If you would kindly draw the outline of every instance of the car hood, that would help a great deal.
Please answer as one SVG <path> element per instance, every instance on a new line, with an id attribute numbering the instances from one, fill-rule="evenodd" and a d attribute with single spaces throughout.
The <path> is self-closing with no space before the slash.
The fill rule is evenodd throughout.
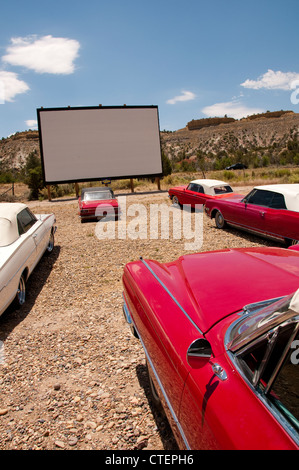
<path id="1" fill-rule="evenodd" d="M 181 186 L 176 186 L 169 189 L 169 191 L 176 190 L 183 190 L 187 188 L 189 186 L 187 185 L 179 185 Z"/>
<path id="2" fill-rule="evenodd" d="M 225 317 L 242 309 L 245 305 L 293 293 L 299 288 L 299 252 L 280 248 L 261 248 L 231 249 L 219 251 L 194 254 L 183 256 L 171 263 L 163 264 L 153 261 L 145 261 L 202 331 L 206 332 L 216 323 Z"/>

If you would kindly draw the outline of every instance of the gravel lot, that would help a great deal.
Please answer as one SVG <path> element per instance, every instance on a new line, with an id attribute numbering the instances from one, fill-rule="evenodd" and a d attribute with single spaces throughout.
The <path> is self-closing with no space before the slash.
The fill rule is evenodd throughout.
<path id="1" fill-rule="evenodd" d="M 167 262 L 187 253 L 184 240 L 144 239 L 119 239 L 101 240 L 95 235 L 97 222 L 81 223 L 77 215 L 77 201 L 73 199 L 29 203 L 35 213 L 56 213 L 57 227 L 54 252 L 49 256 L 44 256 L 27 283 L 27 303 L 17 311 L 10 309 L 0 317 L 0 374 L 0 449 L 76 449 L 121 450 L 146 449 L 150 450 L 177 449 L 166 419 L 154 409 L 151 401 L 143 351 L 139 341 L 132 336 L 123 316 L 122 307 L 122 272 L 125 264 L 141 256 Z M 271 245 L 268 241 L 233 230 L 221 231 L 215 228 L 214 222 L 203 216 L 203 244 L 199 251 L 205 251 L 233 247 Z M 127 196 L 127 209 L 133 204 L 141 203 L 149 210 L 150 203 L 170 205 L 166 192 L 148 194 L 136 193 Z M 133 220 L 127 217 L 128 224 Z"/>

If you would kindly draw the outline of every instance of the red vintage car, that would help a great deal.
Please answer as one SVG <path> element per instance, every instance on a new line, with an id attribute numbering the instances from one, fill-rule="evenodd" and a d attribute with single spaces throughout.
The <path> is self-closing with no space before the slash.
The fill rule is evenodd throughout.
<path id="1" fill-rule="evenodd" d="M 107 187 L 92 187 L 88 188 L 82 188 L 81 195 L 78 199 L 78 212 L 82 222 L 89 219 L 99 219 L 106 216 L 113 216 L 117 219 L 119 209 L 118 202 L 114 195 L 112 189 Z"/>
<path id="2" fill-rule="evenodd" d="M 187 205 L 195 206 L 195 204 L 204 205 L 208 199 L 221 198 L 230 195 L 231 197 L 235 197 L 233 190 L 229 184 L 225 182 L 219 180 L 209 179 L 200 179 L 191 181 L 187 186 L 179 186 L 168 189 L 169 197 L 173 203 L 180 206 Z"/>
<path id="3" fill-rule="evenodd" d="M 273 239 L 277 241 L 282 241 L 288 245 L 299 242 L 299 184 L 278 184 L 274 185 L 257 186 L 246 196 L 241 196 L 234 198 L 227 197 L 220 200 L 210 200 L 206 202 L 205 209 L 207 215 L 211 218 L 215 218 L 215 223 L 218 228 L 223 228 L 228 224 L 244 230 L 249 231 L 261 236 Z"/>
<path id="4" fill-rule="evenodd" d="M 185 255 L 172 262 L 162 264 L 152 260 L 140 259 L 125 266 L 123 276 L 124 314 L 134 333 L 140 340 L 145 352 L 153 398 L 157 404 L 162 404 L 180 449 L 299 449 L 299 405 L 298 401 L 299 359 L 299 251 L 283 248 L 258 247 L 234 249 Z"/>

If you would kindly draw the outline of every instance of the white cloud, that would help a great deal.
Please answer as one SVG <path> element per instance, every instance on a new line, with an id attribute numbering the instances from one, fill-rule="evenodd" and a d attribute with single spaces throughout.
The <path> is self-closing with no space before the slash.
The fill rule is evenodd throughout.
<path id="1" fill-rule="evenodd" d="M 74 73 L 74 60 L 78 57 L 78 53 L 80 46 L 79 42 L 75 40 L 66 38 L 55 38 L 50 35 L 39 38 L 35 36 L 11 38 L 11 44 L 7 49 L 7 54 L 2 57 L 2 61 L 14 66 L 22 66 L 32 70 L 38 73 L 67 74 Z"/>
<path id="2" fill-rule="evenodd" d="M 229 102 L 217 103 L 213 105 L 204 107 L 202 111 L 206 116 L 211 117 L 222 117 L 225 115 L 232 117 L 236 119 L 240 119 L 249 115 L 261 113 L 266 111 L 260 108 L 250 108 L 238 101 L 231 101 Z"/>
<path id="3" fill-rule="evenodd" d="M 24 93 L 30 89 L 27 83 L 19 79 L 17 74 L 13 72 L 4 71 L 0 71 L 0 103 L 4 103 L 6 101 L 11 102 L 17 94 Z"/>
<path id="4" fill-rule="evenodd" d="M 244 88 L 248 88 L 257 90 L 263 88 L 271 90 L 279 89 L 282 90 L 292 90 L 292 82 L 299 79 L 299 73 L 292 72 L 288 72 L 274 71 L 270 69 L 256 80 L 252 80 L 248 79 L 240 85 L 244 87 Z"/>
<path id="5" fill-rule="evenodd" d="M 182 94 L 173 98 L 168 100 L 167 103 L 168 104 L 175 104 L 178 102 L 182 102 L 187 101 L 194 100 L 196 96 L 195 94 L 189 91 L 182 91 Z"/>
<path id="6" fill-rule="evenodd" d="M 27 126 L 31 129 L 33 129 L 37 128 L 37 121 L 35 120 L 26 120 L 25 122 Z"/>

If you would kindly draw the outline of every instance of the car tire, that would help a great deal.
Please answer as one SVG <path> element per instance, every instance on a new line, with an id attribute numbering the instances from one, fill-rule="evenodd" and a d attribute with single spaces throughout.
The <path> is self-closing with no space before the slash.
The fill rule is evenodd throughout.
<path id="1" fill-rule="evenodd" d="M 149 381 L 151 396 L 154 404 L 157 409 L 161 412 L 163 411 L 163 407 L 160 399 L 155 387 L 153 380 L 151 376 L 150 368 L 148 363 L 146 360 L 146 364 Z"/>
<path id="2" fill-rule="evenodd" d="M 293 239 L 285 238 L 285 244 L 287 248 L 291 246 L 298 245 L 299 243 L 298 241 Z"/>
<path id="3" fill-rule="evenodd" d="M 181 207 L 181 205 L 179 201 L 177 196 L 173 196 L 172 201 L 173 205 L 180 207 Z"/>
<path id="4" fill-rule="evenodd" d="M 16 295 L 15 300 L 15 308 L 19 308 L 25 303 L 26 297 L 26 279 L 24 273 L 23 273 L 20 278 Z"/>
<path id="5" fill-rule="evenodd" d="M 52 230 L 50 235 L 48 244 L 46 250 L 46 251 L 48 254 L 52 253 L 52 252 L 54 248 L 54 235 L 53 230 Z"/>
<path id="6" fill-rule="evenodd" d="M 215 215 L 215 223 L 217 228 L 222 229 L 225 227 L 226 223 L 224 218 L 221 212 L 219 211 L 217 211 Z"/>

